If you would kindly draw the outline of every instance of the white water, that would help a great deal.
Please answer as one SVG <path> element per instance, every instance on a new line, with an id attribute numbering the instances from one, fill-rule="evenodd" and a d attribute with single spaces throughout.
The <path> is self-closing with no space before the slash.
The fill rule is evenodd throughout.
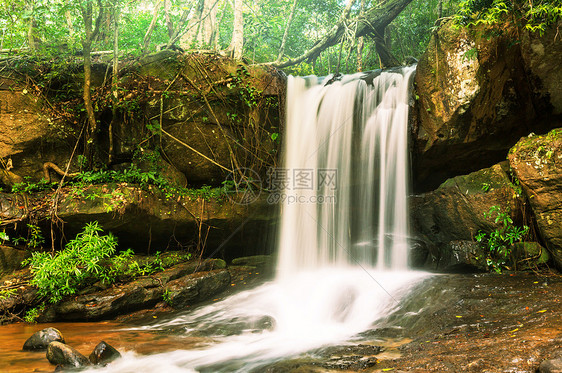
<path id="1" fill-rule="evenodd" d="M 313 189 L 298 189 L 290 181 L 282 194 L 288 202 L 282 206 L 277 279 L 255 289 L 243 292 L 216 303 L 187 313 L 168 321 L 144 327 L 150 329 L 180 328 L 186 333 L 202 333 L 209 337 L 204 344 L 195 349 L 141 356 L 131 352 L 101 371 L 122 372 L 179 372 L 202 371 L 209 372 L 260 371 L 260 366 L 323 346 L 348 341 L 359 333 L 372 327 L 377 320 L 395 310 L 411 285 L 426 274 L 407 271 L 407 122 L 409 81 L 414 69 L 409 67 L 402 73 L 382 73 L 371 87 L 355 75 L 323 87 L 317 79 L 289 78 L 285 168 L 291 176 L 294 170 L 314 170 Z M 318 170 L 337 170 L 337 182 L 320 184 Z M 265 317 L 273 323 L 273 327 L 265 330 L 261 325 Z M 320 197 L 326 203 L 317 203 Z"/>

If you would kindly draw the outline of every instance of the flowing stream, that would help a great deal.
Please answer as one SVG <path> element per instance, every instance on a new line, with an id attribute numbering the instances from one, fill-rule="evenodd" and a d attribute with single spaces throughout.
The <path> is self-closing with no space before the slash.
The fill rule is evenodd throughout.
<path id="1" fill-rule="evenodd" d="M 271 171 L 272 181 L 281 188 L 272 192 L 282 204 L 277 273 L 274 281 L 167 320 L 139 328 L 196 336 L 199 342 L 189 348 L 145 356 L 132 352 L 103 370 L 118 372 L 164 371 L 247 372 L 272 362 L 323 346 L 344 342 L 373 326 L 374 322 L 397 309 L 399 300 L 407 294 L 409 287 L 426 274 L 407 271 L 408 232 L 407 215 L 408 156 L 407 128 L 409 89 L 415 68 L 409 67 L 397 72 L 382 72 L 368 85 L 365 73 L 340 78 L 288 78 L 287 134 L 283 168 Z"/>

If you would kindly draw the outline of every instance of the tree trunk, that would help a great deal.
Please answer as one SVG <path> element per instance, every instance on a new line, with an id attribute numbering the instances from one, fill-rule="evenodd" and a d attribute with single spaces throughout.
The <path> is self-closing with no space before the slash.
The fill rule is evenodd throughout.
<path id="1" fill-rule="evenodd" d="M 243 36 L 244 38 L 243 29 L 243 0 L 234 0 L 234 14 L 233 33 L 230 46 L 228 47 L 228 51 L 230 51 L 235 59 L 241 59 L 243 50 Z"/>
<path id="2" fill-rule="evenodd" d="M 29 20 L 27 32 L 27 36 L 29 48 L 34 51 L 38 49 L 41 43 L 41 39 L 38 37 L 37 22 L 34 16 L 34 4 L 35 3 L 31 2 L 28 4 L 30 17 Z"/>
<path id="3" fill-rule="evenodd" d="M 393 19 L 397 17 L 400 13 L 412 0 L 390 0 L 376 5 L 367 10 L 364 17 L 354 20 L 357 22 L 355 36 L 356 38 L 371 33 L 382 33 L 384 29 Z M 312 48 L 299 57 L 280 63 L 272 63 L 272 65 L 281 68 L 294 65 L 306 60 L 312 60 L 321 52 L 331 46 L 338 44 L 341 40 L 344 34 L 345 28 L 345 18 L 342 17 L 336 26 L 333 27 L 330 31 L 314 44 Z"/>
<path id="4" fill-rule="evenodd" d="M 203 14 L 205 7 L 205 0 L 199 0 L 197 3 L 194 16 L 189 20 L 186 32 L 181 36 L 179 44 L 182 49 L 186 50 L 191 49 L 193 42 L 197 36 L 200 26 Z"/>
<path id="5" fill-rule="evenodd" d="M 171 5 L 170 0 L 164 0 L 164 4 L 165 20 L 168 36 L 169 37 L 173 36 L 174 30 L 173 23 L 170 17 L 170 7 Z"/>
<path id="6" fill-rule="evenodd" d="M 88 1 L 85 5 L 81 7 L 81 11 L 85 27 L 85 35 L 82 41 L 84 64 L 84 82 L 83 97 L 87 115 L 88 127 L 86 138 L 86 152 L 91 158 L 93 155 L 92 148 L 94 135 L 97 131 L 97 125 L 91 97 L 91 51 L 92 43 L 98 33 L 101 20 L 103 16 L 103 7 L 98 0 L 99 12 L 98 16 L 96 20 L 94 28 L 92 19 L 93 15 L 93 7 L 92 2 Z"/>
<path id="7" fill-rule="evenodd" d="M 151 35 L 156 25 L 158 17 L 159 12 L 163 4 L 163 0 L 156 0 L 156 4 L 153 12 L 153 16 L 150 24 L 146 32 L 142 42 L 141 49 L 144 53 L 147 51 L 150 43 Z"/>
<path id="8" fill-rule="evenodd" d="M 118 90 L 119 59 L 119 19 L 120 13 L 119 4 L 119 0 L 115 0 L 114 9 L 114 35 L 113 44 L 112 89 L 112 118 L 108 130 L 109 141 L 108 156 L 108 163 L 111 164 L 113 160 L 114 147 L 113 130 L 114 125 L 117 119 Z"/>
<path id="9" fill-rule="evenodd" d="M 221 15 L 217 22 L 212 39 L 212 47 L 216 52 L 220 49 L 219 45 L 220 35 L 220 25 L 222 24 L 226 11 L 223 9 L 223 11 L 219 12 L 222 14 Z"/>
<path id="10" fill-rule="evenodd" d="M 293 5 L 292 4 L 290 15 L 285 29 L 284 32 L 281 44 L 279 49 L 278 56 L 275 62 L 277 63 L 280 62 L 283 56 L 285 48 L 286 43 L 288 38 L 289 30 L 291 26 L 294 15 L 298 1 L 299 0 L 294 0 Z"/>
<path id="11" fill-rule="evenodd" d="M 357 59 L 356 57 L 357 64 L 356 68 L 358 72 L 364 71 L 363 70 L 363 60 L 362 55 L 365 43 L 364 40 L 364 36 L 359 36 L 357 42 Z M 365 17 L 364 16 L 365 4 L 365 0 L 361 0 L 359 18 Z"/>

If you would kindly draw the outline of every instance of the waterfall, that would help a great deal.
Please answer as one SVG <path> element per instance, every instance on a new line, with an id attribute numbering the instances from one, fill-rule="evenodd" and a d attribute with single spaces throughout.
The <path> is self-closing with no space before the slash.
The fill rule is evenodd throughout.
<path id="1" fill-rule="evenodd" d="M 383 72 L 369 85 L 356 74 L 334 82 L 312 78 L 289 77 L 287 100 L 287 121 L 285 146 L 284 173 L 286 177 L 283 190 L 278 268 L 279 276 L 291 275 L 304 269 L 324 267 L 328 265 L 342 266 L 351 265 L 375 266 L 379 269 L 403 270 L 407 267 L 408 234 L 407 211 L 408 157 L 407 137 L 409 89 L 415 67 L 409 67 L 400 72 Z M 298 184 L 304 173 L 312 182 Z"/>
<path id="2" fill-rule="evenodd" d="M 377 320 L 395 311 L 411 286 L 427 274 L 407 270 L 408 229 L 407 218 L 407 126 L 409 87 L 414 68 L 410 67 L 398 72 L 382 72 L 367 85 L 365 74 L 346 76 L 340 80 L 289 77 L 285 158 L 282 168 L 270 171 L 270 203 L 282 203 L 277 275 L 275 279 L 256 288 L 238 293 L 213 304 L 191 310 L 142 328 L 161 332 L 183 330 L 188 337 L 201 338 L 201 347 L 144 356 L 132 352 L 101 371 L 137 373 L 141 371 L 206 372 L 236 372 L 263 371 L 264 366 L 326 345 L 344 343 L 365 330 L 375 328 Z M 258 327 L 265 319 L 270 328 Z"/>

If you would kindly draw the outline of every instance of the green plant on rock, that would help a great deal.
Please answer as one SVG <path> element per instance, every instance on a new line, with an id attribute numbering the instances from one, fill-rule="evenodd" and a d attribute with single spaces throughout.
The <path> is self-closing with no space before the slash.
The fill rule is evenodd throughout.
<path id="1" fill-rule="evenodd" d="M 13 297 L 17 293 L 17 289 L 2 289 L 4 290 L 0 290 L 0 301 Z"/>
<path id="2" fill-rule="evenodd" d="M 459 11 L 454 17 L 457 24 L 466 26 L 483 24 L 488 25 L 495 25 L 503 29 L 511 25 L 524 28 L 532 32 L 544 33 L 548 27 L 549 27 L 562 17 L 562 0 L 536 0 L 520 1 L 498 0 L 465 0 L 460 3 Z"/>
<path id="3" fill-rule="evenodd" d="M 67 295 L 75 294 L 79 287 L 90 280 L 109 279 L 106 268 L 102 267 L 102 261 L 113 254 L 117 245 L 117 240 L 112 234 L 100 235 L 103 230 L 96 221 L 87 224 L 81 233 L 66 245 L 65 249 L 55 254 L 40 252 L 34 252 L 31 257 L 23 263 L 31 265 L 32 280 L 31 284 L 39 288 L 38 294 L 49 298 L 49 302 L 56 303 Z"/>
<path id="4" fill-rule="evenodd" d="M 488 254 L 486 261 L 488 266 L 498 273 L 501 273 L 503 269 L 508 269 L 510 255 L 512 245 L 517 242 L 521 242 L 527 234 L 529 230 L 528 226 L 519 227 L 514 225 L 512 220 L 509 214 L 509 210 L 502 211 L 501 207 L 494 205 L 484 214 L 487 218 L 494 219 L 495 223 L 501 226 L 490 233 L 486 233 L 481 231 L 475 237 L 478 242 L 484 244 L 488 249 Z"/>
<path id="5" fill-rule="evenodd" d="M 44 244 L 45 240 L 43 235 L 39 226 L 32 224 L 27 224 L 28 232 L 28 238 L 22 237 L 13 237 L 12 242 L 16 245 L 22 243 L 26 244 L 29 248 L 33 248 L 35 249 L 40 247 Z M 3 239 L 8 237 L 6 235 Z"/>
<path id="6" fill-rule="evenodd" d="M 32 308 L 28 310 L 23 318 L 25 322 L 30 323 L 36 323 L 36 319 L 41 315 L 45 308 L 45 304 L 44 303 L 40 305 L 40 306 Z"/>

